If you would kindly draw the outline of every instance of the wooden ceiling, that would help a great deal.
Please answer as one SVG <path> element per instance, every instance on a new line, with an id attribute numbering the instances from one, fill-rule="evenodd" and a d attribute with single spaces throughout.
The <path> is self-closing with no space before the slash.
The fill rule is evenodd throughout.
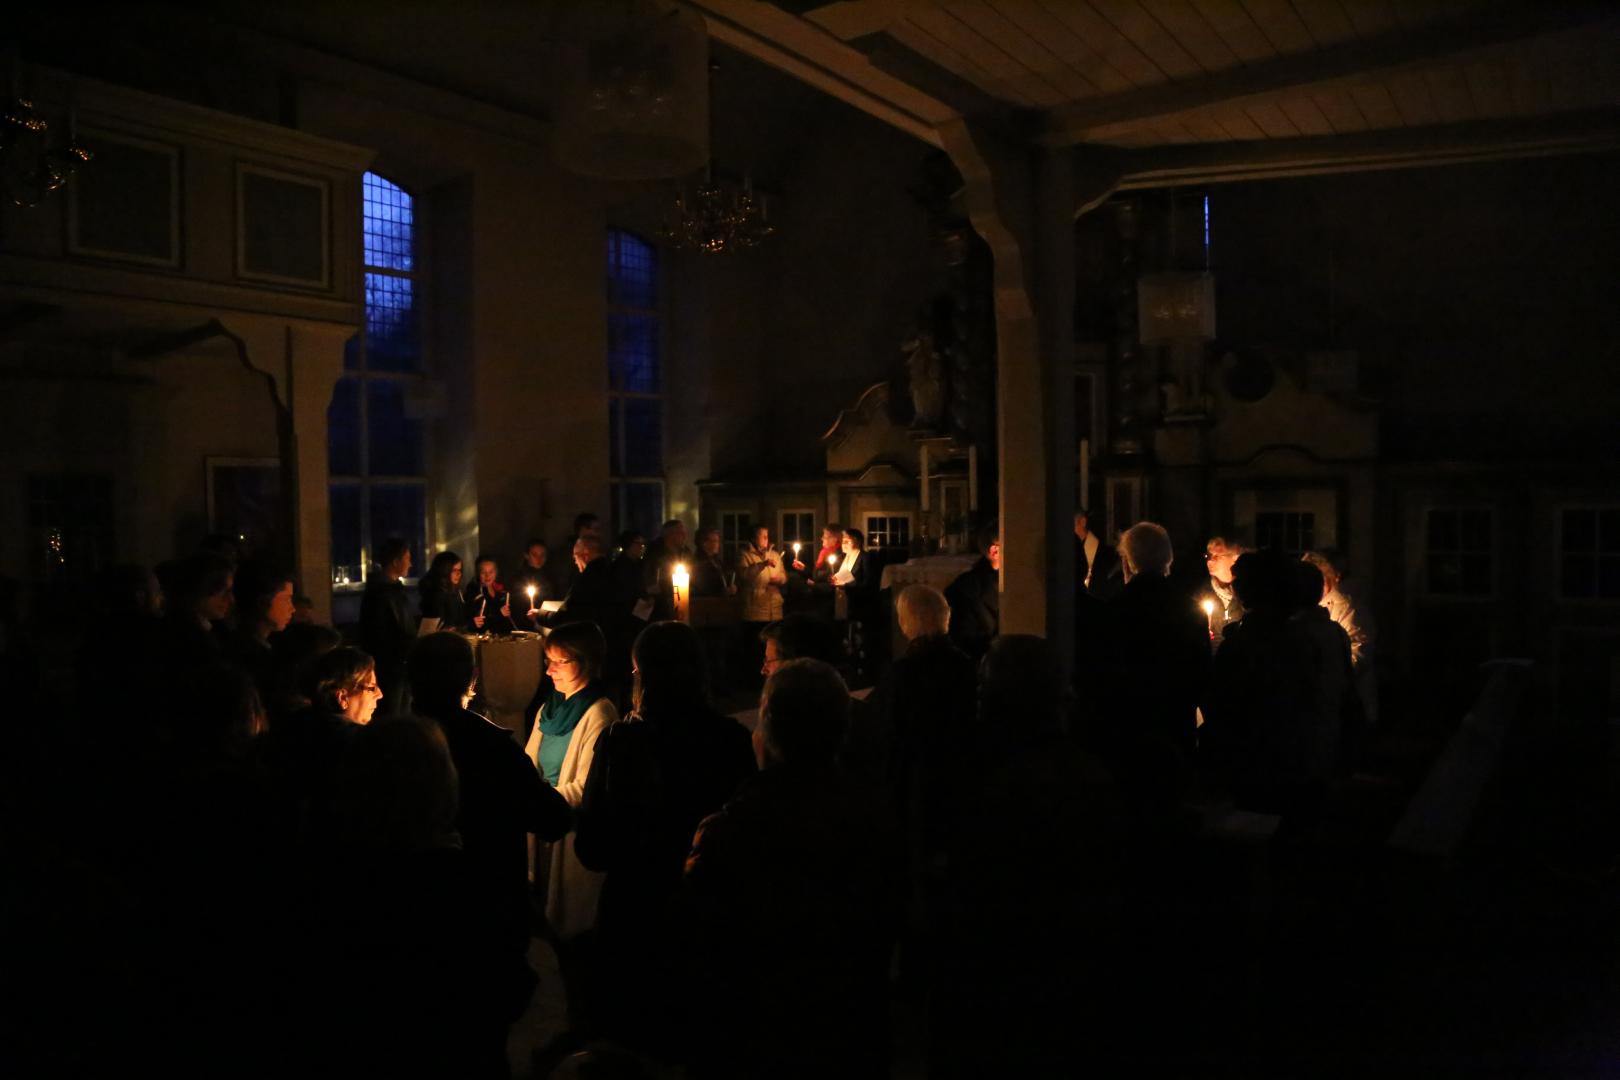
<path id="1" fill-rule="evenodd" d="M 1600 116 L 1611 126 L 1620 107 L 1620 10 L 1610 3 L 1564 5 L 1496 0 L 849 0 L 820 4 L 803 0 L 697 0 L 715 38 L 744 49 L 927 139 L 944 117 L 976 117 L 1048 146 L 1090 146 L 1133 150 L 1187 146 L 1310 142 L 1345 136 L 1503 124 L 1523 133 L 1544 119 Z"/>

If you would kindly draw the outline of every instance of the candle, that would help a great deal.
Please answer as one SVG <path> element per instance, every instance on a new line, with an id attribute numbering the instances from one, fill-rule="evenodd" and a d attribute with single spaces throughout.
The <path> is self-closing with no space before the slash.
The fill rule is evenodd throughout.
<path id="1" fill-rule="evenodd" d="M 690 612 L 689 607 L 690 593 L 689 588 L 690 580 L 688 568 L 683 562 L 675 566 L 671 576 L 674 594 L 675 613 L 677 621 L 684 622 L 690 622 Z"/>
<path id="2" fill-rule="evenodd" d="M 1213 625 L 1213 617 L 1215 606 L 1214 601 L 1206 598 L 1202 601 L 1201 605 L 1206 616 L 1207 627 L 1212 640 L 1214 636 Z"/>
<path id="3" fill-rule="evenodd" d="M 797 562 L 799 557 L 800 551 L 802 546 L 800 542 L 794 542 L 792 546 L 795 561 Z"/>
<path id="4" fill-rule="evenodd" d="M 535 599 L 537 592 L 537 587 L 531 584 L 525 588 L 529 599 L 529 606 L 530 610 L 534 610 L 535 606 Z"/>
<path id="5" fill-rule="evenodd" d="M 836 553 L 828 555 L 827 562 L 829 569 L 835 568 L 839 560 L 839 555 Z"/>

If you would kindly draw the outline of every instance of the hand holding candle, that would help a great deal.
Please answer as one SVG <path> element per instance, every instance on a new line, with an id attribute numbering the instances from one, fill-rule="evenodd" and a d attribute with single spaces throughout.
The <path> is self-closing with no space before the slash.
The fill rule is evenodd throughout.
<path id="1" fill-rule="evenodd" d="M 792 545 L 794 559 L 793 564 L 793 568 L 798 571 L 802 571 L 806 568 L 799 558 L 802 545 L 801 542 L 794 542 Z"/>

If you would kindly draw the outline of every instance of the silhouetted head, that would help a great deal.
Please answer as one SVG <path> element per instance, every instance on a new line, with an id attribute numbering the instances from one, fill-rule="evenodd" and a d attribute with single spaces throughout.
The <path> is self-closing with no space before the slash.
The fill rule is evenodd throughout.
<path id="1" fill-rule="evenodd" d="M 1161 526 L 1152 522 L 1140 522 L 1125 531 L 1120 538 L 1118 549 L 1121 560 L 1123 577 L 1127 582 L 1137 576 L 1150 577 L 1163 577 L 1169 573 L 1173 560 L 1173 550 L 1168 532 Z"/>
<path id="2" fill-rule="evenodd" d="M 1293 567 L 1295 561 L 1280 552 L 1260 551 L 1241 554 L 1232 565 L 1232 585 L 1246 611 L 1282 614 L 1294 610 L 1297 581 Z"/>
<path id="3" fill-rule="evenodd" d="M 445 716 L 462 709 L 472 693 L 477 672 L 474 652 L 465 637 L 453 632 L 441 631 L 419 638 L 411 650 L 407 668 L 415 710 L 430 716 Z"/>
<path id="4" fill-rule="evenodd" d="M 292 575 L 283 568 L 262 559 L 254 559 L 243 563 L 237 569 L 234 580 L 235 605 L 239 627 L 247 633 L 264 636 L 284 630 L 291 621 L 294 611 L 293 597 L 294 583 Z"/>
<path id="5" fill-rule="evenodd" d="M 671 621 L 650 624 L 638 636 L 632 649 L 634 680 L 632 695 L 634 709 L 645 718 L 686 710 L 706 709 L 708 702 L 707 662 L 697 631 L 687 624 Z"/>
<path id="6" fill-rule="evenodd" d="M 337 804 L 336 841 L 341 848 L 364 853 L 404 854 L 437 850 L 455 846 L 459 782 L 443 732 L 432 719 L 404 716 L 383 719 L 361 731 L 345 759 Z"/>
<path id="7" fill-rule="evenodd" d="M 754 734 L 755 755 L 761 768 L 781 764 L 828 764 L 834 760 L 846 735 L 850 713 L 850 695 L 841 677 L 831 665 L 815 659 L 799 659 L 786 662 L 767 679 L 761 698 L 759 723 Z"/>
<path id="8" fill-rule="evenodd" d="M 901 631 L 908 641 L 935 636 L 942 636 L 948 633 L 950 621 L 950 608 L 944 594 L 934 587 L 921 583 L 908 586 L 901 592 L 896 602 L 896 613 Z"/>
<path id="9" fill-rule="evenodd" d="M 1323 576 L 1319 568 L 1309 561 L 1300 560 L 1290 563 L 1294 581 L 1294 589 L 1291 606 L 1295 610 L 1301 610 L 1319 605 L 1325 593 Z"/>
<path id="10" fill-rule="evenodd" d="M 768 678 L 782 663 L 796 659 L 815 659 L 836 667 L 843 658 L 843 644 L 837 628 L 828 620 L 809 614 L 797 613 L 765 627 L 759 634 L 765 647 L 762 674 Z"/>

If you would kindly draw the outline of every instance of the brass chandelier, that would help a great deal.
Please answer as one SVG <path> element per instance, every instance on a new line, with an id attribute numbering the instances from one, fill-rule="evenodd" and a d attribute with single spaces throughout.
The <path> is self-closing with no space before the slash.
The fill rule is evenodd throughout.
<path id="1" fill-rule="evenodd" d="M 716 182 L 707 168 L 704 177 L 689 195 L 685 185 L 679 186 L 658 233 L 659 239 L 675 248 L 694 250 L 709 254 L 723 254 L 757 247 L 777 230 L 768 222 L 768 210 L 762 196 L 756 197 L 749 177 L 738 187 Z"/>

